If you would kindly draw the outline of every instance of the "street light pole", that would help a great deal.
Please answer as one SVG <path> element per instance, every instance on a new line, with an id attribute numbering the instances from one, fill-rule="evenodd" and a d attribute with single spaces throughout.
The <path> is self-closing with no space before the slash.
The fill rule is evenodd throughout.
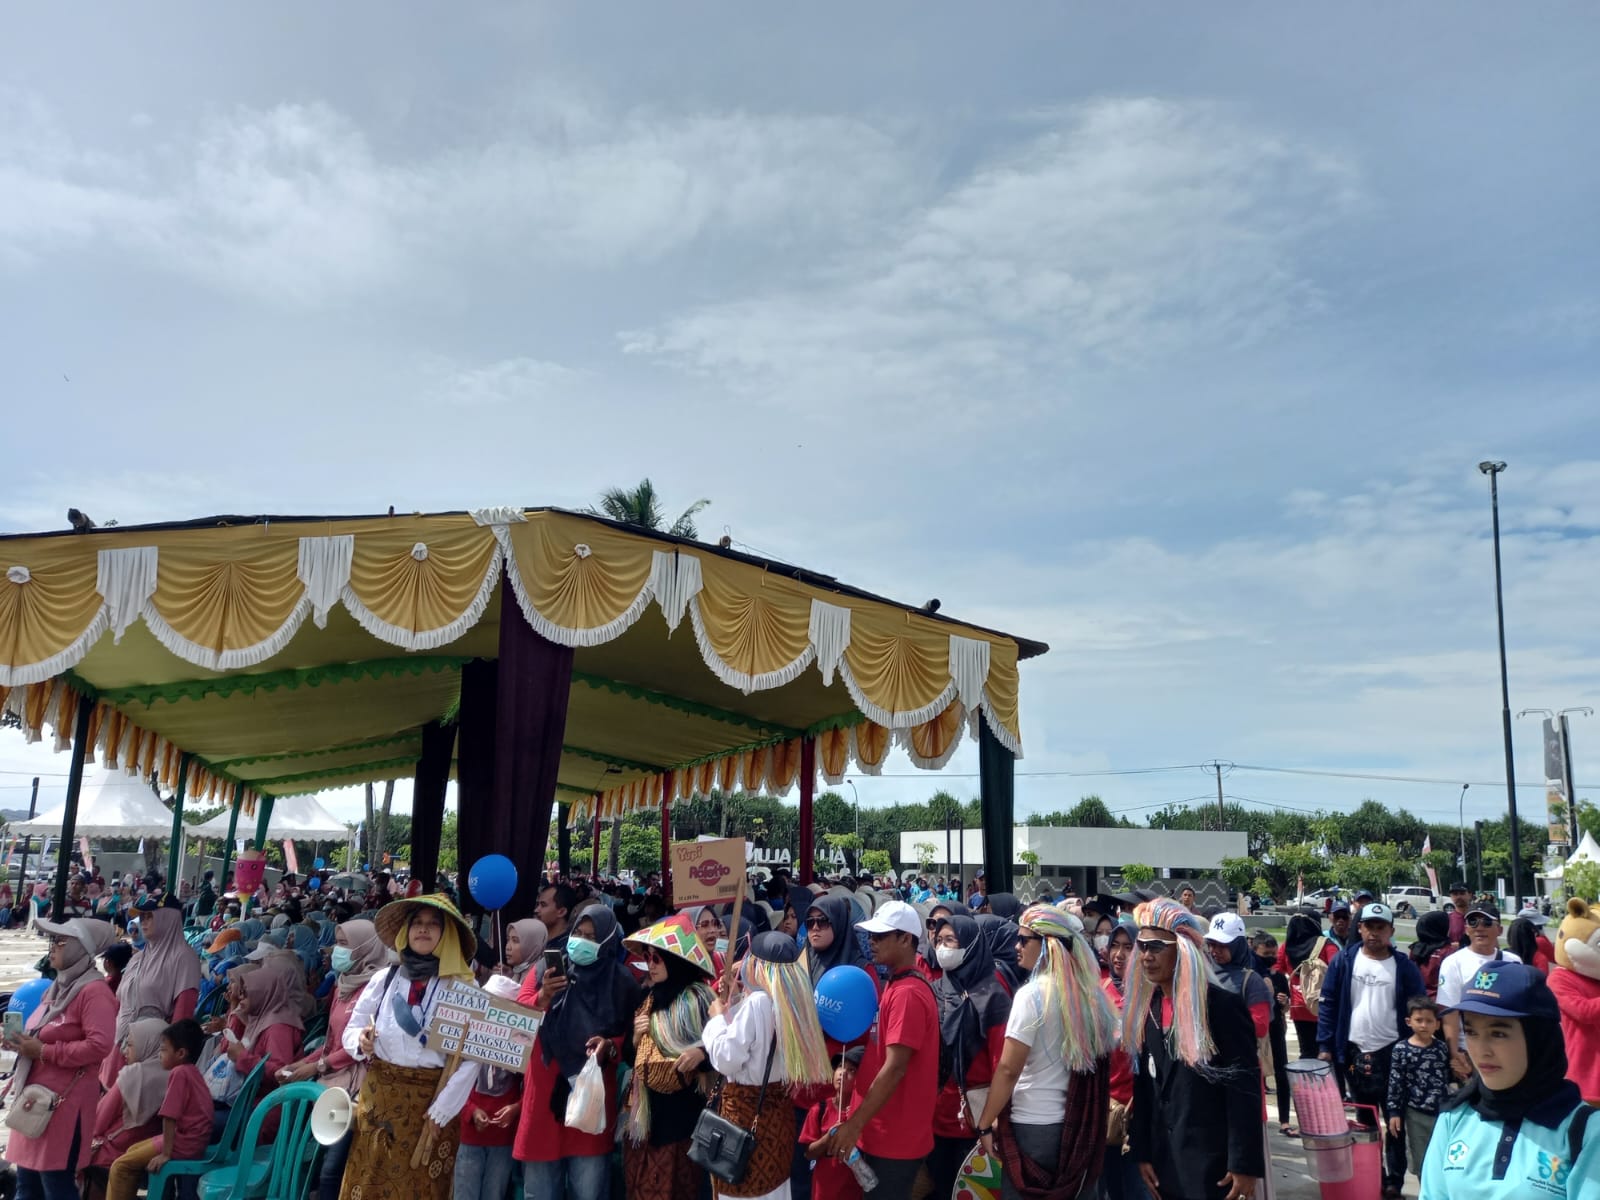
<path id="1" fill-rule="evenodd" d="M 1465 848 L 1464 819 L 1464 797 L 1471 784 L 1464 783 L 1458 801 L 1458 826 L 1460 839 L 1459 858 L 1459 868 L 1461 872 L 1461 879 L 1465 878 L 1467 863 Z"/>
<path id="2" fill-rule="evenodd" d="M 1497 475 L 1506 469 L 1506 462 L 1487 460 L 1478 464 L 1481 472 L 1489 477 L 1491 489 L 1492 524 L 1496 601 L 1502 701 L 1502 716 L 1509 823 L 1511 861 L 1509 870 L 1513 908 L 1520 907 L 1520 836 L 1514 774 L 1514 757 L 1506 656 L 1502 572 L 1498 510 Z"/>

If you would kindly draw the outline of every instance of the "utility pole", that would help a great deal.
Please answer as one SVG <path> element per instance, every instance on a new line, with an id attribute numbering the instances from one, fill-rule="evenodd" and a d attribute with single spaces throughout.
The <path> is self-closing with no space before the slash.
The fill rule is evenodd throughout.
<path id="1" fill-rule="evenodd" d="M 1483 892 L 1483 862 L 1482 839 L 1483 822 L 1479 819 L 1475 824 L 1476 874 L 1476 894 L 1480 896 Z"/>
<path id="2" fill-rule="evenodd" d="M 1213 760 L 1202 767 L 1214 772 L 1216 781 L 1219 822 L 1218 826 L 1219 830 L 1226 830 L 1226 818 L 1223 787 L 1222 782 L 1225 768 L 1230 773 L 1234 765 L 1230 762 L 1219 760 Z"/>
<path id="3" fill-rule="evenodd" d="M 1491 488 L 1492 525 L 1496 602 L 1502 698 L 1502 717 L 1507 789 L 1511 858 L 1509 873 L 1514 909 L 1521 906 L 1520 876 L 1520 835 L 1514 774 L 1514 757 L 1505 644 L 1505 632 L 1497 486 L 1498 474 L 1506 470 L 1506 462 L 1486 460 L 1478 464 L 1480 471 L 1489 477 Z"/>
<path id="4" fill-rule="evenodd" d="M 20 880 L 16 895 L 21 898 L 27 895 L 27 878 L 26 873 L 29 854 L 31 847 L 31 835 L 24 836 L 22 856 L 20 867 Z M 32 780 L 32 788 L 29 809 L 29 821 L 33 820 L 36 814 L 36 809 L 40 784 L 40 778 L 35 776 Z"/>
<path id="5" fill-rule="evenodd" d="M 1460 840 L 1459 853 L 1459 869 L 1461 873 L 1460 878 L 1464 879 L 1467 867 L 1467 858 L 1465 846 L 1464 823 L 1464 797 L 1471 784 L 1464 783 L 1458 800 L 1458 828 Z"/>

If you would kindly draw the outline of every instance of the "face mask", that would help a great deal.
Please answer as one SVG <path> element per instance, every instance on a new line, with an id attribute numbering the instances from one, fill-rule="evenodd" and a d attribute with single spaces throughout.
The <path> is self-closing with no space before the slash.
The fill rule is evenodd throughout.
<path id="1" fill-rule="evenodd" d="M 351 970 L 355 964 L 353 954 L 349 947 L 335 945 L 330 956 L 330 968 L 336 973 L 342 974 Z"/>
<path id="2" fill-rule="evenodd" d="M 1095 935 L 1093 939 L 1093 944 L 1097 953 L 1103 954 L 1108 948 L 1110 939 L 1109 935 Z"/>
<path id="3" fill-rule="evenodd" d="M 941 970 L 952 970 L 960 966 L 964 962 L 969 948 L 959 947 L 937 946 L 936 951 L 936 958 Z"/>
<path id="4" fill-rule="evenodd" d="M 726 955 L 728 948 L 728 939 L 724 937 L 716 939 L 715 944 L 715 952 L 720 955 Z"/>
<path id="5" fill-rule="evenodd" d="M 570 935 L 568 940 L 567 951 L 569 957 L 574 964 L 587 966 L 595 963 L 599 956 L 599 944 L 592 940 Z"/>
<path id="6" fill-rule="evenodd" d="M 142 950 L 146 944 L 145 939 L 141 936 L 133 938 L 132 944 L 135 948 Z"/>

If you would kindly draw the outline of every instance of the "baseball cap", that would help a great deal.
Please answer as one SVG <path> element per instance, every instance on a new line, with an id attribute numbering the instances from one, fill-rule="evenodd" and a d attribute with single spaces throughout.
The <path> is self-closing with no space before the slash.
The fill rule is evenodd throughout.
<path id="1" fill-rule="evenodd" d="M 1521 1018 L 1530 1017 L 1554 1021 L 1559 1019 L 1559 1007 L 1542 971 L 1526 965 L 1507 961 L 1485 963 L 1467 982 L 1460 1001 L 1451 1011 L 1467 1011 L 1492 1016 Z"/>
<path id="2" fill-rule="evenodd" d="M 1349 902 L 1342 900 L 1336 900 L 1331 907 L 1329 915 L 1331 916 L 1343 912 L 1347 914 L 1351 912 L 1351 906 Z"/>
<path id="3" fill-rule="evenodd" d="M 1548 923 L 1549 918 L 1536 907 L 1529 905 L 1519 910 L 1517 917 L 1528 921 L 1535 926 L 1542 927 Z"/>
<path id="4" fill-rule="evenodd" d="M 1248 935 L 1243 918 L 1236 913 L 1224 912 L 1218 914 L 1211 919 L 1210 926 L 1204 936 L 1206 940 L 1224 944 L 1228 944 Z"/>
<path id="5" fill-rule="evenodd" d="M 1390 907 L 1379 902 L 1373 901 L 1360 906 L 1358 921 L 1364 924 L 1370 922 L 1383 922 L 1394 925 L 1394 912 Z"/>
<path id="6" fill-rule="evenodd" d="M 1353 898 L 1354 903 L 1359 904 L 1363 901 L 1368 901 L 1375 900 L 1376 896 L 1372 891 L 1365 889 L 1360 889 L 1355 892 Z"/>
<path id="7" fill-rule="evenodd" d="M 1470 890 L 1466 882 L 1458 881 L 1451 884 L 1448 890 L 1452 894 L 1459 892 L 1469 892 Z"/>
<path id="8" fill-rule="evenodd" d="M 868 933 L 881 933 L 901 932 L 920 937 L 923 931 L 923 921 L 913 906 L 903 901 L 887 901 L 878 906 L 874 915 L 867 920 L 856 922 L 856 927 Z"/>
<path id="9" fill-rule="evenodd" d="M 1501 914 L 1493 908 L 1486 906 L 1475 906 L 1468 909 L 1465 915 L 1469 917 L 1476 914 L 1490 917 L 1497 922 L 1501 921 Z"/>

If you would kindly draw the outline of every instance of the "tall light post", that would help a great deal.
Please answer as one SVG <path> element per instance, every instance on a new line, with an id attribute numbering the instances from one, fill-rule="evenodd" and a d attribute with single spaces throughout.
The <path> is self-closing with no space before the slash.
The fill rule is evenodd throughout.
<path id="1" fill-rule="evenodd" d="M 1464 797 L 1471 784 L 1464 783 L 1458 801 L 1458 827 L 1460 840 L 1459 847 L 1459 869 L 1461 873 L 1460 878 L 1464 880 L 1467 863 L 1465 848 L 1464 819 Z"/>
<path id="2" fill-rule="evenodd" d="M 1499 474 L 1506 469 L 1506 462 L 1487 460 L 1478 464 L 1480 472 L 1489 477 L 1491 492 L 1492 524 L 1497 618 L 1502 700 L 1502 716 L 1510 838 L 1510 884 L 1514 907 L 1520 907 L 1520 838 L 1514 775 L 1514 758 L 1505 643 L 1505 633 L 1497 483 Z"/>
<path id="3" fill-rule="evenodd" d="M 855 834 L 859 839 L 859 796 L 853 781 L 846 779 L 845 782 L 851 788 L 854 799 L 854 812 Z"/>

